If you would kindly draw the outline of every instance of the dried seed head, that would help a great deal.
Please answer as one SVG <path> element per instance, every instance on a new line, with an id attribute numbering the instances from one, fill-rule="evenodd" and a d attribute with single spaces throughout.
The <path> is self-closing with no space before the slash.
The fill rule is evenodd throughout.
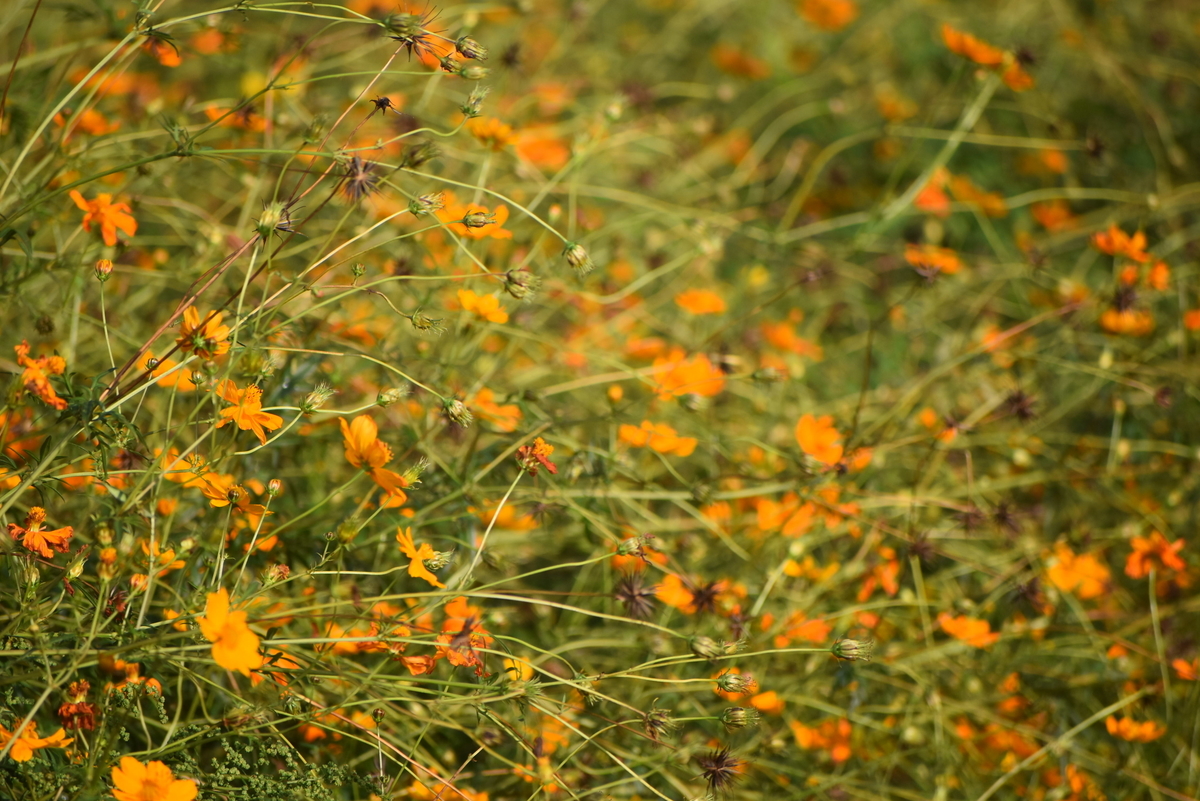
<path id="1" fill-rule="evenodd" d="M 374 174 L 376 165 L 363 159 L 356 155 L 350 161 L 343 179 L 342 192 L 351 202 L 357 203 L 365 197 L 378 191 L 377 187 L 379 176 Z"/>
<path id="2" fill-rule="evenodd" d="M 874 643 L 870 640 L 861 640 L 846 638 L 835 641 L 831 648 L 832 655 L 840 660 L 851 661 L 857 660 L 864 661 L 870 661 Z"/>
<path id="3" fill-rule="evenodd" d="M 459 108 L 466 118 L 471 119 L 479 116 L 483 102 L 491 90 L 487 87 L 478 87 L 473 88 L 469 95 L 466 103 Z"/>
<path id="4" fill-rule="evenodd" d="M 758 688 L 758 684 L 753 674 L 726 672 L 717 677 L 716 684 L 721 691 L 732 694 L 745 694 L 755 692 Z"/>
<path id="5" fill-rule="evenodd" d="M 412 325 L 415 330 L 423 334 L 438 335 L 444 331 L 440 318 L 432 318 L 423 314 L 418 308 L 409 318 Z"/>
<path id="6" fill-rule="evenodd" d="M 710 791 L 717 792 L 723 792 L 729 790 L 738 779 L 745 765 L 744 761 L 734 757 L 728 746 L 696 758 Z"/>
<path id="7" fill-rule="evenodd" d="M 751 708 L 731 707 L 724 710 L 720 719 L 727 729 L 734 730 L 757 725 L 761 717 L 757 710 Z"/>
<path id="8" fill-rule="evenodd" d="M 643 724 L 646 732 L 653 740 L 657 741 L 664 735 L 678 727 L 667 710 L 653 708 L 644 715 Z"/>
<path id="9" fill-rule="evenodd" d="M 627 616 L 633 619 L 645 619 L 653 612 L 656 596 L 653 588 L 646 585 L 638 573 L 630 573 L 622 576 L 615 588 L 613 595 L 625 608 Z"/>
<path id="10" fill-rule="evenodd" d="M 586 250 L 579 243 L 568 242 L 563 252 L 568 263 L 576 272 L 579 277 L 584 277 L 594 269 L 594 264 Z"/>
<path id="11" fill-rule="evenodd" d="M 488 49 L 469 36 L 464 36 L 456 41 L 455 46 L 457 52 L 465 58 L 469 59 L 486 60 L 488 56 Z"/>
<path id="12" fill-rule="evenodd" d="M 505 272 L 504 291 L 516 300 L 527 300 L 532 298 L 540 288 L 542 283 L 541 279 L 525 269 L 518 269 Z"/>
<path id="13" fill-rule="evenodd" d="M 401 168 L 411 169 L 415 169 L 438 157 L 441 152 L 437 145 L 431 142 L 423 142 L 405 150 L 401 163 Z"/>
<path id="14" fill-rule="evenodd" d="M 403 472 L 402 476 L 410 487 L 415 486 L 420 483 L 420 477 L 430 466 L 430 462 L 428 458 L 423 457 Z"/>
<path id="15" fill-rule="evenodd" d="M 437 11 L 425 14 L 403 13 L 394 13 L 387 16 L 382 23 L 389 37 L 401 43 L 407 49 L 410 59 L 414 53 L 420 58 L 435 51 L 433 41 L 438 32 L 427 29 L 437 17 Z"/>
<path id="16" fill-rule="evenodd" d="M 725 654 L 725 649 L 722 643 L 709 637 L 701 635 L 690 637 L 689 643 L 689 647 L 694 654 L 705 659 L 714 660 Z"/>
<path id="17" fill-rule="evenodd" d="M 333 395 L 334 391 L 329 384 L 322 382 L 311 392 L 304 399 L 301 404 L 301 410 L 303 414 L 311 414 L 323 407 Z"/>
<path id="18" fill-rule="evenodd" d="M 399 387 L 391 387 L 379 392 L 377 396 L 376 405 L 385 408 L 401 400 L 409 395 L 411 391 L 411 387 L 406 385 Z"/>
<path id="19" fill-rule="evenodd" d="M 415 216 L 420 216 L 434 213 L 444 208 L 444 193 L 438 192 L 419 196 L 409 203 L 408 210 Z"/>
<path id="20" fill-rule="evenodd" d="M 277 201 L 269 203 L 264 203 L 263 213 L 256 222 L 255 230 L 264 238 L 272 234 L 294 233 L 289 204 Z"/>

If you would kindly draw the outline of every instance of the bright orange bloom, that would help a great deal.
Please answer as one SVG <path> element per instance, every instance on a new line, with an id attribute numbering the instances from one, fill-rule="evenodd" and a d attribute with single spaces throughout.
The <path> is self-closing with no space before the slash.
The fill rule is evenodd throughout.
<path id="1" fill-rule="evenodd" d="M 46 518 L 46 512 L 43 507 L 31 507 L 27 514 L 23 527 L 14 523 L 8 523 L 9 534 L 15 540 L 20 540 L 28 550 L 38 553 L 45 558 L 53 558 L 53 551 L 66 552 L 69 548 L 69 541 L 73 534 L 73 527 L 69 526 L 53 530 L 43 530 L 43 524 Z"/>
<path id="2" fill-rule="evenodd" d="M 540 467 L 544 467 L 550 474 L 557 474 L 558 470 L 556 465 L 551 462 L 549 457 L 553 454 L 554 446 L 546 443 L 542 437 L 537 437 L 532 444 L 519 447 L 516 454 L 518 463 L 530 476 L 537 476 Z"/>
<path id="3" fill-rule="evenodd" d="M 757 694 L 749 699 L 750 705 L 763 714 L 773 715 L 777 715 L 782 713 L 785 707 L 785 703 L 783 699 L 779 697 L 778 693 L 772 690 Z"/>
<path id="4" fill-rule="evenodd" d="M 1160 572 L 1164 570 L 1182 571 L 1186 569 L 1186 563 L 1178 556 L 1185 543 L 1183 539 L 1178 539 L 1170 544 L 1159 531 L 1153 531 L 1149 537 L 1133 537 L 1131 541 L 1133 550 L 1127 558 L 1125 572 L 1130 578 L 1139 579 L 1147 577 L 1152 569 Z"/>
<path id="5" fill-rule="evenodd" d="M 1170 270 L 1169 265 L 1162 261 L 1158 261 L 1153 264 L 1148 272 L 1146 279 L 1147 285 L 1156 290 L 1160 291 L 1164 291 L 1168 289 L 1170 284 Z"/>
<path id="6" fill-rule="evenodd" d="M 941 32 L 944 43 L 950 51 L 981 65 L 992 67 L 999 66 L 1005 61 L 1005 52 L 969 34 L 956 30 L 947 24 L 943 24 Z"/>
<path id="7" fill-rule="evenodd" d="M 652 423 L 647 420 L 637 427 L 627 424 L 622 424 L 619 429 L 619 440 L 635 447 L 649 447 L 659 453 L 676 455 L 683 457 L 690 456 L 699 442 L 695 438 L 679 436 L 676 431 L 665 423 Z"/>
<path id="8" fill-rule="evenodd" d="M 829 31 L 838 31 L 850 24 L 858 16 L 859 10 L 856 3 L 852 0 L 803 0 L 798 3 L 800 13 L 804 18 L 817 27 Z"/>
<path id="9" fill-rule="evenodd" d="M 145 371 L 150 371 L 151 377 L 155 379 L 158 386 L 177 389 L 184 392 L 193 391 L 198 386 L 192 381 L 191 371 L 175 369 L 179 363 L 169 358 L 157 359 L 151 351 L 147 351 L 138 362 L 138 368 Z M 149 365 L 154 362 L 153 370 Z"/>
<path id="10" fill-rule="evenodd" d="M 1176 674 L 1181 680 L 1190 681 L 1197 681 L 1200 676 L 1200 656 L 1189 662 L 1181 658 L 1176 659 L 1171 662 L 1171 667 L 1175 670 Z"/>
<path id="11" fill-rule="evenodd" d="M 953 617 L 948 613 L 942 612 L 938 617 L 938 622 L 946 633 L 976 648 L 983 648 L 988 647 L 996 642 L 1001 635 L 997 632 L 991 632 L 990 625 L 987 621 L 964 616 Z"/>
<path id="12" fill-rule="evenodd" d="M 1148 310 L 1131 308 L 1123 309 L 1109 307 L 1102 312 L 1100 319 L 1100 324 L 1102 328 L 1110 333 L 1134 336 L 1146 336 L 1153 332 L 1155 325 L 1154 318 Z"/>
<path id="13" fill-rule="evenodd" d="M 767 62 L 748 54 L 737 48 L 725 43 L 718 43 L 712 50 L 710 54 L 713 62 L 720 70 L 728 74 L 753 80 L 765 79 L 771 75 L 771 67 Z"/>
<path id="14" fill-rule="evenodd" d="M 905 258 L 907 262 L 923 275 L 931 277 L 938 273 L 957 274 L 962 268 L 962 263 L 954 250 L 926 244 L 926 245 L 907 244 L 905 254 Z"/>
<path id="15" fill-rule="evenodd" d="M 88 201 L 76 190 L 70 190 L 69 195 L 79 209 L 85 212 L 83 223 L 84 230 L 90 232 L 93 222 L 99 225 L 104 243 L 110 247 L 117 245 L 117 229 L 132 237 L 137 232 L 137 223 L 131 214 L 131 208 L 124 202 L 112 203 L 112 195 L 107 193 L 98 194 L 95 200 Z"/>
<path id="16" fill-rule="evenodd" d="M 258 386 L 252 385 L 242 390 L 238 389 L 233 381 L 226 379 L 221 381 L 217 388 L 218 394 L 227 402 L 235 405 L 219 412 L 221 419 L 217 421 L 216 427 L 220 428 L 230 421 L 234 422 L 240 430 L 252 430 L 262 444 L 266 443 L 266 430 L 274 431 L 281 427 L 283 421 L 280 416 L 262 411 L 261 399 L 262 391 Z"/>
<path id="17" fill-rule="evenodd" d="M 524 130 L 517 135 L 515 151 L 519 158 L 536 166 L 550 170 L 559 170 L 570 161 L 571 153 L 570 145 L 562 138 L 554 135 L 552 126 L 534 126 Z"/>
<path id="18" fill-rule="evenodd" d="M 61 375 L 65 370 L 65 359 L 60 356 L 43 356 L 35 359 L 29 358 L 30 347 L 24 339 L 21 344 L 14 346 L 18 364 L 24 368 L 20 381 L 23 387 L 55 409 L 63 410 L 67 408 L 67 402 L 58 396 L 49 380 L 49 375 Z"/>
<path id="19" fill-rule="evenodd" d="M 795 436 L 799 446 L 803 452 L 811 456 L 817 461 L 828 466 L 835 465 L 841 461 L 845 449 L 841 443 L 842 435 L 834 428 L 832 416 L 826 415 L 818 418 L 806 413 L 798 420 L 795 430 Z"/>
<path id="20" fill-rule="evenodd" d="M 950 176 L 949 172 L 943 166 L 935 171 L 926 184 L 918 193 L 913 202 L 915 208 L 931 213 L 939 217 L 946 218 L 951 212 L 951 201 L 944 188 Z"/>
<path id="21" fill-rule="evenodd" d="M 724 374 L 703 354 L 698 354 L 686 359 L 682 348 L 673 348 L 667 355 L 655 359 L 652 366 L 655 370 L 654 377 L 656 383 L 655 390 L 661 400 L 666 400 L 684 395 L 692 394 L 711 397 L 723 391 L 725 383 Z"/>
<path id="22" fill-rule="evenodd" d="M 119 765 L 112 770 L 113 794 L 118 801 L 191 801 L 198 795 L 198 788 L 195 780 L 185 779 L 176 779 L 168 766 L 157 760 L 143 763 L 132 757 L 126 756 L 121 758 Z"/>
<path id="23" fill-rule="evenodd" d="M 1009 88 L 1016 92 L 1026 91 L 1034 86 L 1034 79 L 1023 68 L 1019 61 L 1014 58 L 1004 70 L 1001 75 L 1003 81 Z"/>
<path id="24" fill-rule="evenodd" d="M 1128 717 L 1118 719 L 1114 716 L 1109 716 L 1105 721 L 1108 732 L 1112 735 L 1128 741 L 1146 743 L 1162 737 L 1166 732 L 1165 727 L 1152 721 L 1144 721 L 1139 723 Z"/>
<path id="25" fill-rule="evenodd" d="M 65 729 L 61 728 L 47 738 L 38 738 L 35 721 L 30 721 L 21 732 L 20 736 L 13 743 L 8 755 L 16 762 L 26 762 L 33 758 L 34 751 L 49 747 L 62 748 L 73 742 L 73 738 L 65 738 Z M 13 738 L 13 734 L 0 725 L 0 749 L 6 747 Z"/>
<path id="26" fill-rule="evenodd" d="M 89 135 L 99 136 L 114 132 L 120 128 L 120 122 L 110 122 L 99 112 L 94 109 L 89 108 L 75 116 L 69 109 L 54 116 L 54 122 L 59 126 L 65 126 L 69 117 L 73 129 Z"/>
<path id="27" fill-rule="evenodd" d="M 700 289 L 688 289 L 675 296 L 675 303 L 690 314 L 697 315 L 717 314 L 725 312 L 727 308 L 725 300 L 718 294 L 710 290 Z"/>
<path id="28" fill-rule="evenodd" d="M 1031 213 L 1034 219 L 1048 231 L 1055 232 L 1069 230 L 1077 226 L 1078 222 L 1066 201 L 1059 199 L 1045 202 L 1035 203 L 1031 205 Z"/>
<path id="29" fill-rule="evenodd" d="M 142 50 L 165 67 L 172 68 L 179 66 L 182 60 L 178 50 L 165 39 L 155 36 L 147 36 L 146 40 L 142 46 Z"/>
<path id="30" fill-rule="evenodd" d="M 481 320 L 502 324 L 508 322 L 509 316 L 501 306 L 497 294 L 478 295 L 470 289 L 461 289 L 456 293 L 463 310 L 474 313 Z"/>
<path id="31" fill-rule="evenodd" d="M 1184 325 L 1187 330 L 1192 331 L 1200 330 L 1200 309 L 1192 309 L 1184 312 L 1183 319 Z"/>
<path id="32" fill-rule="evenodd" d="M 783 632 L 775 636 L 773 640 L 776 648 L 785 648 L 795 641 L 820 645 L 826 643 L 833 628 L 832 624 L 821 618 L 808 619 L 805 613 L 797 611 L 789 614 L 784 623 L 784 628 Z"/>
<path id="33" fill-rule="evenodd" d="M 495 118 L 490 117 L 486 118 L 478 117 L 467 121 L 466 126 L 472 135 L 482 144 L 494 151 L 501 151 L 516 139 L 512 127 Z"/>
<path id="34" fill-rule="evenodd" d="M 1081 601 L 1100 597 L 1109 591 L 1111 574 L 1108 567 L 1093 554 L 1076 555 L 1066 543 L 1060 542 L 1055 545 L 1055 561 L 1047 570 L 1047 577 L 1054 586 L 1063 591 L 1074 593 Z"/>
<path id="35" fill-rule="evenodd" d="M 230 611 L 229 592 L 222 587 L 217 593 L 208 593 L 205 614 L 197 619 L 201 632 L 206 639 L 213 643 L 212 654 L 214 659 L 221 667 L 239 672 L 248 677 L 251 670 L 262 667 L 263 659 L 259 652 L 260 638 L 249 629 L 246 622 L 247 614 L 243 611 Z"/>
<path id="36" fill-rule="evenodd" d="M 445 586 L 434 574 L 427 569 L 424 563 L 427 560 L 436 558 L 439 554 L 427 543 L 422 543 L 418 548 L 414 543 L 410 528 L 398 529 L 397 538 L 401 552 L 411 560 L 407 571 L 410 576 L 423 579 L 435 587 L 444 588 Z"/>
<path id="37" fill-rule="evenodd" d="M 506 433 L 510 433 L 516 430 L 523 416 L 519 407 L 514 404 L 506 404 L 502 405 L 495 402 L 495 393 L 486 387 L 479 390 L 477 394 L 467 402 L 477 417 L 490 423 L 499 431 Z"/>
<path id="38" fill-rule="evenodd" d="M 1123 255 L 1137 262 L 1144 263 L 1150 260 L 1150 255 L 1145 251 L 1146 239 L 1144 232 L 1140 231 L 1131 236 L 1127 234 L 1113 223 L 1108 230 L 1095 233 L 1091 239 L 1092 246 L 1109 255 Z"/>
<path id="39" fill-rule="evenodd" d="M 410 481 L 404 476 L 382 466 L 392 459 L 392 452 L 389 446 L 379 440 L 377 426 L 368 415 L 359 415 L 348 425 L 344 419 L 339 420 L 344 439 L 345 455 L 350 464 L 364 469 L 376 484 L 389 495 L 389 506 L 401 505 L 408 499 L 404 489 L 410 486 Z"/>
<path id="40" fill-rule="evenodd" d="M 797 744 L 801 748 L 807 750 L 817 749 L 830 751 L 831 757 L 836 764 L 849 760 L 852 755 L 850 740 L 852 729 L 850 722 L 844 718 L 824 721 L 816 728 L 809 728 L 796 721 L 791 721 L 789 724 Z"/>
<path id="41" fill-rule="evenodd" d="M 212 312 L 204 316 L 203 321 L 200 314 L 193 305 L 184 310 L 179 336 L 176 341 L 181 351 L 193 353 L 201 359 L 212 359 L 228 352 L 231 346 L 228 340 L 230 328 L 221 324 L 223 313 Z"/>

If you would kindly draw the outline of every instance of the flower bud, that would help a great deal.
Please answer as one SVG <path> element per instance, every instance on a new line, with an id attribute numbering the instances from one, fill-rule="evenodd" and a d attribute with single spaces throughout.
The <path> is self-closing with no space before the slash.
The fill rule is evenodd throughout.
<path id="1" fill-rule="evenodd" d="M 752 674 L 744 673 L 725 672 L 716 678 L 717 688 L 723 692 L 734 694 L 743 694 L 752 693 L 757 690 L 758 684 Z"/>
<path id="2" fill-rule="evenodd" d="M 290 569 L 288 565 L 280 564 L 274 564 L 269 567 L 263 572 L 262 577 L 264 584 L 273 584 L 287 579 L 290 574 Z"/>
<path id="3" fill-rule="evenodd" d="M 268 483 L 267 491 L 269 496 L 273 498 L 279 495 L 283 488 L 282 480 L 275 478 L 277 479 L 271 479 Z"/>
<path id="4" fill-rule="evenodd" d="M 464 64 L 457 70 L 457 74 L 465 80 L 477 81 L 485 78 L 490 74 L 490 70 L 484 67 L 473 64 Z"/>
<path id="5" fill-rule="evenodd" d="M 488 49 L 469 36 L 464 36 L 456 41 L 455 45 L 457 52 L 465 58 L 469 59 L 486 60 L 488 56 Z"/>
<path id="6" fill-rule="evenodd" d="M 393 387 L 380 391 L 377 396 L 376 404 L 381 407 L 385 408 L 401 400 L 409 394 L 410 389 L 407 385 L 400 387 Z"/>
<path id="7" fill-rule="evenodd" d="M 649 712 L 644 715 L 643 723 L 646 733 L 653 739 L 657 741 L 663 735 L 673 730 L 678 727 L 667 710 L 652 708 Z"/>
<path id="8" fill-rule="evenodd" d="M 401 161 L 401 168 L 415 169 L 420 167 L 438 157 L 441 152 L 437 145 L 430 142 L 422 142 L 422 143 L 406 150 Z"/>
<path id="9" fill-rule="evenodd" d="M 304 399 L 301 404 L 301 412 L 306 415 L 311 414 L 322 407 L 334 394 L 333 389 L 327 384 L 322 382 L 311 392 Z"/>
<path id="10" fill-rule="evenodd" d="M 594 264 L 586 250 L 580 245 L 573 242 L 569 242 L 563 252 L 568 263 L 576 272 L 579 277 L 584 277 L 594 269 Z"/>
<path id="11" fill-rule="evenodd" d="M 473 88 L 465 104 L 460 106 L 460 110 L 466 118 L 471 119 L 479 116 L 482 104 L 484 100 L 490 91 L 487 87 L 477 87 Z"/>
<path id="12" fill-rule="evenodd" d="M 438 335 L 444 331 L 440 318 L 432 318 L 421 313 L 419 309 L 409 317 L 411 325 L 420 333 L 425 334 Z"/>
<path id="13" fill-rule="evenodd" d="M 113 270 L 113 265 L 110 259 L 99 259 L 94 266 L 94 272 L 96 279 L 102 283 L 107 281 Z"/>
<path id="14" fill-rule="evenodd" d="M 714 660 L 725 654 L 724 648 L 721 643 L 707 636 L 698 635 L 689 639 L 689 646 L 692 652 L 697 656 L 710 660 Z"/>
<path id="15" fill-rule="evenodd" d="M 720 719 L 727 729 L 732 730 L 753 726 L 758 724 L 761 716 L 757 710 L 738 707 L 731 707 L 724 710 Z"/>

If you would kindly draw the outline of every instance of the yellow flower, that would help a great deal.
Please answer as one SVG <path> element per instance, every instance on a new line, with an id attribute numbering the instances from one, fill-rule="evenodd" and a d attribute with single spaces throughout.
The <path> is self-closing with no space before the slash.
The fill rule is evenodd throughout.
<path id="1" fill-rule="evenodd" d="M 143 763 L 132 757 L 126 756 L 121 758 L 119 765 L 112 770 L 113 794 L 118 801 L 191 801 L 197 796 L 198 788 L 195 780 L 185 779 L 175 779 L 170 768 L 160 761 L 153 761 Z"/>
<path id="2" fill-rule="evenodd" d="M 500 324 L 506 323 L 509 317 L 506 311 L 500 307 L 499 299 L 495 294 L 479 295 L 468 289 L 460 289 L 457 294 L 462 308 L 466 311 L 472 312 L 478 317 L 483 320 Z"/>
<path id="3" fill-rule="evenodd" d="M 201 632 L 206 639 L 213 643 L 212 654 L 217 664 L 224 668 L 237 671 L 246 676 L 250 676 L 250 671 L 262 666 L 263 660 L 259 652 L 260 639 L 248 628 L 245 611 L 230 611 L 228 591 L 223 588 L 217 592 L 208 594 L 205 615 L 197 619 Z"/>
<path id="4" fill-rule="evenodd" d="M 217 391 L 224 400 L 235 405 L 220 412 L 221 419 L 215 424 L 218 429 L 233 420 L 241 430 L 252 430 L 263 445 L 266 443 L 266 431 L 279 429 L 283 422 L 280 416 L 262 411 L 261 398 L 262 393 L 260 388 L 254 385 L 249 386 L 243 390 L 239 390 L 233 381 L 226 379 L 218 384 Z"/>
<path id="5" fill-rule="evenodd" d="M 202 318 L 200 314 L 193 306 L 189 306 L 184 312 L 177 344 L 182 352 L 191 352 L 203 359 L 211 359 L 229 352 L 230 346 L 228 339 L 230 328 L 221 324 L 223 314 L 211 311 Z"/>

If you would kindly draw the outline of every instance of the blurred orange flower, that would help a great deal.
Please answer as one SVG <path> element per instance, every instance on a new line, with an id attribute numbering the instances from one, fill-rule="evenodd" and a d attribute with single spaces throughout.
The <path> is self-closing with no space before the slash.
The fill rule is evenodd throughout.
<path id="1" fill-rule="evenodd" d="M 841 461 L 845 448 L 841 443 L 842 436 L 833 425 L 833 418 L 829 415 L 815 417 L 811 414 L 805 414 L 799 418 L 795 428 L 795 436 L 800 449 L 820 463 L 831 466 Z"/>
<path id="2" fill-rule="evenodd" d="M 146 801 L 150 799 L 157 801 L 191 801 L 198 795 L 198 785 L 193 779 L 176 779 L 169 767 L 160 761 L 141 762 L 133 757 L 126 756 L 121 758 L 119 765 L 113 768 L 111 776 L 114 786 L 112 792 L 117 801 Z"/>
<path id="3" fill-rule="evenodd" d="M 921 274 L 930 277 L 938 273 L 957 274 L 962 268 L 962 263 L 954 250 L 926 244 L 922 245 L 908 244 L 905 251 L 905 260 Z"/>
<path id="4" fill-rule="evenodd" d="M 1047 577 L 1052 584 L 1062 591 L 1073 593 L 1082 600 L 1088 600 L 1102 596 L 1109 591 L 1111 574 L 1109 568 L 1093 554 L 1076 555 L 1066 543 L 1060 542 L 1054 546 L 1054 562 L 1047 570 Z"/>
<path id="5" fill-rule="evenodd" d="M 710 54 L 713 62 L 720 70 L 728 74 L 753 80 L 760 80 L 769 77 L 772 71 L 769 64 L 763 60 L 750 55 L 737 48 L 725 43 L 719 43 L 712 48 Z"/>
<path id="6" fill-rule="evenodd" d="M 985 648 L 995 643 L 999 638 L 1001 634 L 991 632 L 990 625 L 987 621 L 965 616 L 954 617 L 944 612 L 938 615 L 938 622 L 946 633 L 976 648 Z"/>
<path id="7" fill-rule="evenodd" d="M 66 363 L 62 356 L 42 356 L 35 359 L 29 357 L 30 347 L 24 340 L 14 348 L 18 364 L 24 368 L 19 380 L 21 385 L 27 390 L 55 409 L 62 410 L 67 408 L 67 402 L 58 396 L 49 380 L 49 375 L 60 375 L 65 371 Z"/>
<path id="8" fill-rule="evenodd" d="M 943 24 L 941 31 L 943 41 L 950 51 L 981 65 L 993 67 L 1001 65 L 1005 59 L 1005 52 L 969 34 L 956 30 L 948 24 Z"/>
<path id="9" fill-rule="evenodd" d="M 69 195 L 78 208 L 85 212 L 82 225 L 85 231 L 91 232 L 91 224 L 99 224 L 104 244 L 110 247 L 117 245 L 117 231 L 119 230 L 131 237 L 137 232 L 137 222 L 133 217 L 129 205 L 123 202 L 113 203 L 111 194 L 105 193 L 98 194 L 95 200 L 88 201 L 76 190 L 70 190 Z"/>
<path id="10" fill-rule="evenodd" d="M 1186 570 L 1186 564 L 1178 555 L 1186 542 L 1181 538 L 1170 544 L 1160 532 L 1154 530 L 1149 537 L 1133 537 L 1131 541 L 1133 548 L 1126 561 L 1125 572 L 1130 578 L 1139 579 L 1147 577 L 1152 569 L 1159 572 L 1165 570 L 1181 571 Z"/>
<path id="11" fill-rule="evenodd" d="M 456 293 L 463 310 L 474 313 L 479 319 L 500 324 L 506 323 L 509 318 L 508 314 L 500 305 L 499 299 L 496 294 L 479 295 L 468 289 L 461 289 Z"/>
<path id="12" fill-rule="evenodd" d="M 723 391 L 725 383 L 724 374 L 702 353 L 687 358 L 682 348 L 675 347 L 667 355 L 656 358 L 652 364 L 656 385 L 654 389 L 659 398 L 663 400 L 690 394 L 705 396 L 714 396 Z"/>
<path id="13" fill-rule="evenodd" d="M 1078 226 L 1078 220 L 1072 213 L 1066 201 L 1062 200 L 1052 200 L 1047 202 L 1034 203 L 1031 207 L 1031 213 L 1035 220 L 1049 232 L 1058 232 L 1072 229 Z"/>
<path id="14" fill-rule="evenodd" d="M 204 616 L 197 617 L 197 622 L 204 637 L 213 643 L 212 655 L 217 664 L 226 669 L 236 671 L 248 677 L 251 670 L 262 667 L 263 659 L 259 652 L 260 638 L 250 630 L 246 622 L 247 613 L 243 611 L 231 611 L 228 591 L 222 587 L 217 593 L 208 593 Z"/>
<path id="15" fill-rule="evenodd" d="M 1165 727 L 1152 721 L 1144 721 L 1139 723 L 1128 717 L 1123 717 L 1119 719 L 1115 716 L 1109 716 L 1105 721 L 1108 732 L 1112 735 L 1128 741 L 1146 743 L 1162 737 L 1166 732 Z"/>
<path id="16" fill-rule="evenodd" d="M 649 447 L 658 453 L 669 454 L 685 457 L 693 453 L 699 441 L 695 438 L 679 436 L 675 430 L 665 423 L 656 424 L 646 420 L 638 426 L 623 424 L 619 427 L 619 440 L 635 447 Z"/>
<path id="17" fill-rule="evenodd" d="M 1150 260 L 1150 255 L 1144 250 L 1147 242 L 1144 232 L 1140 231 L 1130 236 L 1113 223 L 1107 231 L 1095 233 L 1091 239 L 1092 246 L 1109 255 L 1123 255 L 1135 261 L 1144 263 Z"/>
<path id="18" fill-rule="evenodd" d="M 523 416 L 519 407 L 514 404 L 499 404 L 495 402 L 495 394 L 492 390 L 485 387 L 480 389 L 478 393 L 467 402 L 477 417 L 490 423 L 499 431 L 509 433 L 516 430 Z"/>
<path id="19" fill-rule="evenodd" d="M 516 140 L 512 127 L 493 117 L 477 117 L 467 121 L 466 126 L 472 135 L 482 144 L 494 151 L 500 151 Z"/>
<path id="20" fill-rule="evenodd" d="M 156 385 L 168 388 L 175 388 L 183 392 L 187 392 L 195 390 L 197 386 L 191 379 L 191 370 L 175 370 L 179 363 L 172 359 L 167 358 L 159 359 L 154 356 L 153 352 L 147 351 L 138 362 L 138 369 L 145 371 L 149 371 L 152 378 L 156 379 Z M 149 367 L 153 361 L 154 367 Z"/>
<path id="21" fill-rule="evenodd" d="M 845 27 L 858 17 L 859 10 L 857 4 L 852 0 L 802 0 L 798 4 L 800 13 L 804 18 L 817 27 L 829 31 L 838 31 Z"/>
<path id="22" fill-rule="evenodd" d="M 710 290 L 692 288 L 675 295 L 675 303 L 690 314 L 697 315 L 717 314 L 725 312 L 727 308 L 725 300 L 717 293 Z"/>

